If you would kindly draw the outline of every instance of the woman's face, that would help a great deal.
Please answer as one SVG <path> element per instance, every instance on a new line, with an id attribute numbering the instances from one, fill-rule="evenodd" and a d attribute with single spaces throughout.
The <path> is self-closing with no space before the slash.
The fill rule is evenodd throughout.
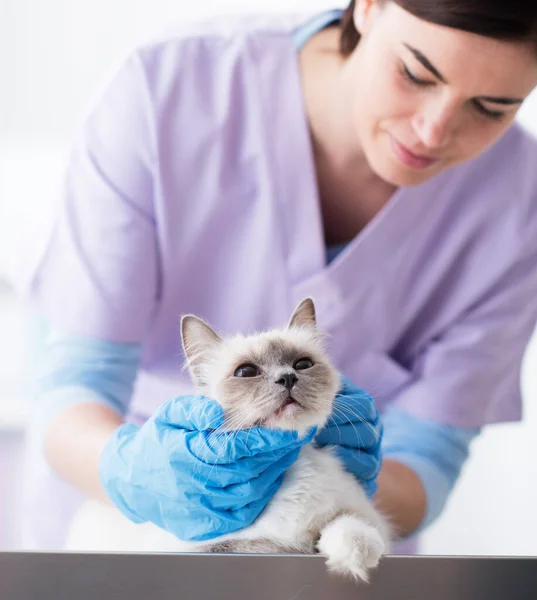
<path id="1" fill-rule="evenodd" d="M 432 24 L 415 17 L 392 2 L 387 2 L 382 9 L 374 2 L 358 1 L 354 19 L 363 37 L 343 68 L 353 104 L 352 109 L 354 123 L 361 146 L 374 172 L 384 180 L 396 186 L 419 184 L 445 169 L 478 155 L 502 135 L 513 120 L 522 101 L 537 84 L 537 56 L 531 47 L 492 39 Z M 361 25 L 358 17 L 361 13 L 364 19 Z"/>

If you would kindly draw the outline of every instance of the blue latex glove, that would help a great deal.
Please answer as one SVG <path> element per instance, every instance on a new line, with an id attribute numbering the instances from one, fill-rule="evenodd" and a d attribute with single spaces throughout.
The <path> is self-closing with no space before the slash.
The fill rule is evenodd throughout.
<path id="1" fill-rule="evenodd" d="M 226 433 L 213 433 L 223 422 L 223 413 L 219 404 L 203 396 L 181 396 L 166 403 L 140 428 L 129 423 L 120 426 L 106 445 L 100 460 L 100 477 L 106 493 L 125 516 L 138 523 L 149 521 L 166 530 L 183 540 L 200 541 L 227 534 L 250 525 L 262 511 L 281 485 L 285 471 L 297 458 L 302 445 L 312 440 L 317 430 L 312 430 L 300 440 L 295 432 L 258 428 Z"/>
<path id="2" fill-rule="evenodd" d="M 383 432 L 383 426 L 373 399 L 364 391 L 343 375 L 341 379 L 342 385 L 335 398 L 333 412 L 325 428 L 320 431 L 315 440 L 318 446 L 334 445 L 338 456 L 342 459 L 347 469 L 356 476 L 365 489 L 368 496 L 372 498 L 377 488 L 377 478 L 382 463 L 381 444 Z"/>

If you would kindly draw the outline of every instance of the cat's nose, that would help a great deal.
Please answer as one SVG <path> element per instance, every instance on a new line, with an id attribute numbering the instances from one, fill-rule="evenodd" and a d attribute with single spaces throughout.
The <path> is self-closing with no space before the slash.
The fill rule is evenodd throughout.
<path id="1" fill-rule="evenodd" d="M 285 387 L 287 390 L 291 390 L 292 388 L 296 383 L 298 379 L 295 373 L 287 373 L 283 375 L 282 374 L 281 378 L 276 381 L 276 383 L 281 385 Z"/>

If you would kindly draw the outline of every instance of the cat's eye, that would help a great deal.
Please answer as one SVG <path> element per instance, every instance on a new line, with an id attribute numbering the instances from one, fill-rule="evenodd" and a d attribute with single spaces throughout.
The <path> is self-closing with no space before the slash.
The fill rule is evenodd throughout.
<path id="1" fill-rule="evenodd" d="M 260 375 L 260 369 L 256 366 L 252 364 L 243 364 L 237 368 L 234 374 L 235 377 L 255 377 Z"/>
<path id="2" fill-rule="evenodd" d="M 305 357 L 307 358 L 302 358 L 298 360 L 294 363 L 294 369 L 297 370 L 303 370 L 311 368 L 313 365 L 313 361 L 309 358 Z"/>

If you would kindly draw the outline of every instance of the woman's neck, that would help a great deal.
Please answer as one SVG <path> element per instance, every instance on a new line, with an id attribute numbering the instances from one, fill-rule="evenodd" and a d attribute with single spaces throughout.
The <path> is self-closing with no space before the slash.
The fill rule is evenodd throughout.
<path id="1" fill-rule="evenodd" d="M 382 180 L 371 170 L 350 122 L 352 109 L 342 75 L 345 59 L 338 53 L 339 28 L 330 27 L 313 36 L 302 50 L 299 57 L 306 111 L 311 134 L 326 242 L 330 244 L 344 242 L 353 238 L 377 213 L 387 202 L 396 188 Z"/>

